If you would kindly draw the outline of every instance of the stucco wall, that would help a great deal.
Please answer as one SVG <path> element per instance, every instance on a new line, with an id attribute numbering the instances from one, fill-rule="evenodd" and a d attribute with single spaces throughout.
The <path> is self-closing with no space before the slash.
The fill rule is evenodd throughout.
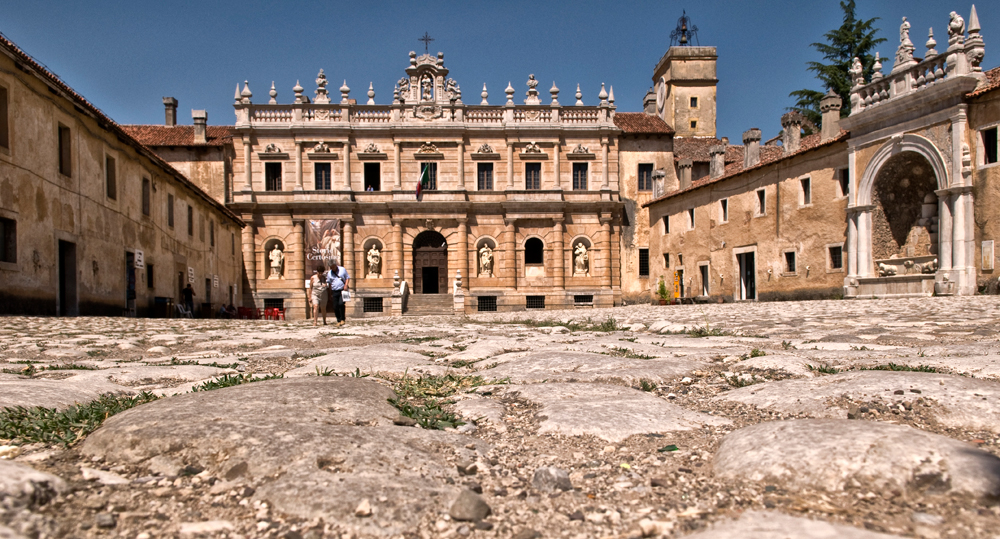
<path id="1" fill-rule="evenodd" d="M 662 169 L 666 176 L 663 181 L 668 186 L 676 184 L 673 162 L 672 138 L 666 137 L 659 138 L 640 136 L 619 138 L 619 165 L 621 189 L 620 194 L 628 216 L 628 226 L 623 226 L 621 233 L 621 257 L 622 293 L 627 296 L 633 296 L 637 299 L 653 289 L 656 283 L 651 270 L 649 276 L 639 276 L 639 249 L 649 249 L 649 211 L 642 206 L 651 200 L 654 194 L 652 190 L 638 191 L 638 164 L 652 164 L 654 171 Z"/>
<path id="2" fill-rule="evenodd" d="M 980 131 L 984 128 L 997 126 L 1000 122 L 1000 91 L 993 91 L 972 100 L 968 110 L 968 144 L 970 148 L 973 170 L 972 176 L 975 218 L 975 246 L 976 252 L 975 261 L 978 275 L 977 285 L 989 293 L 997 293 L 1000 289 L 996 284 L 1000 271 L 998 266 L 1000 250 L 994 248 L 993 270 L 984 267 L 982 250 L 983 242 L 1000 240 L 1000 208 L 996 202 L 1000 197 L 1000 163 L 984 164 L 983 142 Z"/>

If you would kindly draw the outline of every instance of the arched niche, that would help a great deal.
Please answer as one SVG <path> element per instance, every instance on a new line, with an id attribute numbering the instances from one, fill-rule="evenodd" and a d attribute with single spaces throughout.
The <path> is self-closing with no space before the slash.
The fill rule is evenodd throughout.
<path id="1" fill-rule="evenodd" d="M 264 241 L 263 246 L 264 278 L 270 280 L 275 280 L 284 279 L 284 273 L 287 261 L 287 255 L 284 242 L 278 238 L 269 238 Z"/>
<path id="2" fill-rule="evenodd" d="M 937 197 L 934 193 L 938 187 L 932 166 L 925 157 L 915 152 L 901 152 L 887 159 L 875 177 L 871 191 L 872 217 L 872 256 L 877 261 L 887 259 L 930 256 L 938 253 L 937 221 L 938 207 Z"/>
<path id="3" fill-rule="evenodd" d="M 542 239 L 536 236 L 532 236 L 525 239 L 523 246 L 523 250 L 525 274 L 528 278 L 545 276 L 545 257 L 544 253 L 545 245 Z"/>
<path id="4" fill-rule="evenodd" d="M 571 274 L 575 277 L 581 277 L 590 276 L 593 259 L 593 245 L 589 237 L 583 236 L 578 236 L 573 238 L 570 244 L 570 262 Z"/>
<path id="5" fill-rule="evenodd" d="M 497 242 L 493 237 L 485 236 L 478 239 L 476 243 L 476 260 L 477 276 L 485 278 L 495 277 L 496 272 L 496 250 Z"/>

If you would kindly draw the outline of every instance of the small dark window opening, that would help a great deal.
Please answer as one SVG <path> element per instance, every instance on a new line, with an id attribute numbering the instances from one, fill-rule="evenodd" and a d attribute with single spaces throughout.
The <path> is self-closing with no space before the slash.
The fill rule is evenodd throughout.
<path id="1" fill-rule="evenodd" d="M 541 163 L 525 163 L 525 190 L 536 190 L 540 189 Z"/>
<path id="2" fill-rule="evenodd" d="M 106 176 L 106 193 L 108 198 L 114 200 L 117 198 L 116 176 L 116 160 L 112 157 L 106 156 L 105 170 Z"/>
<path id="3" fill-rule="evenodd" d="M 0 262 L 12 263 L 16 263 L 17 259 L 17 246 L 16 221 L 4 218 L 0 218 Z"/>
<path id="4" fill-rule="evenodd" d="M 690 100 L 690 107 L 693 108 L 697 108 L 698 106 L 698 97 L 691 97 Z"/>
<path id="5" fill-rule="evenodd" d="M 331 177 L 331 163 L 316 163 L 314 166 L 315 186 L 315 190 L 329 190 L 332 188 Z"/>
<path id="6" fill-rule="evenodd" d="M 640 248 L 638 252 L 638 273 L 640 277 L 648 277 L 650 272 L 649 271 L 649 249 Z"/>
<path id="7" fill-rule="evenodd" d="M 811 181 L 808 177 L 800 180 L 801 187 L 802 193 L 802 205 L 811 205 Z"/>
<path id="8" fill-rule="evenodd" d="M 764 215 L 766 206 L 765 205 L 766 198 L 765 191 L 763 189 L 756 191 L 758 201 L 758 215 Z"/>
<path id="9" fill-rule="evenodd" d="M 993 127 L 982 131 L 984 150 L 984 164 L 998 163 L 998 141 L 998 127 Z"/>
<path id="10" fill-rule="evenodd" d="M 194 218 L 193 207 L 188 206 L 187 211 L 187 232 L 189 236 L 193 236 L 194 228 Z"/>
<path id="11" fill-rule="evenodd" d="M 796 273 L 796 258 L 794 252 L 784 252 L 785 260 L 785 266 L 786 273 Z"/>
<path id="12" fill-rule="evenodd" d="M 478 182 L 477 189 L 481 191 L 489 190 L 493 190 L 493 163 L 479 163 L 477 167 L 478 171 L 477 172 Z"/>
<path id="13" fill-rule="evenodd" d="M 264 308 L 269 309 L 284 309 L 284 298 L 264 298 Z"/>
<path id="14" fill-rule="evenodd" d="M 480 312 L 497 312 L 497 296 L 477 296 L 477 310 Z"/>
<path id="15" fill-rule="evenodd" d="M 364 297 L 363 300 L 363 313 L 383 313 L 383 299 L 380 297 Z"/>
<path id="16" fill-rule="evenodd" d="M 526 296 L 526 309 L 545 309 L 545 296 Z"/>
<path id="17" fill-rule="evenodd" d="M 235 234 L 231 233 L 231 255 L 235 255 Z"/>
<path id="18" fill-rule="evenodd" d="M 152 264 L 146 263 L 146 276 L 147 288 L 151 289 L 155 288 L 154 279 L 154 268 Z"/>
<path id="19" fill-rule="evenodd" d="M 210 246 L 213 247 L 215 246 L 215 229 L 214 220 L 209 220 L 209 224 Z"/>
<path id="20" fill-rule="evenodd" d="M 833 246 L 829 247 L 830 269 L 842 269 L 843 265 L 842 248 L 841 246 Z"/>
<path id="21" fill-rule="evenodd" d="M 588 163 L 573 163 L 572 174 L 573 190 L 587 190 L 587 188 Z"/>
<path id="22" fill-rule="evenodd" d="M 174 194 L 168 194 L 167 199 L 167 208 L 168 226 L 172 229 L 174 226 L 175 217 L 174 204 Z"/>
<path id="23" fill-rule="evenodd" d="M 688 211 L 689 225 L 689 229 L 693 230 L 695 227 L 695 209 L 691 207 Z"/>
<path id="24" fill-rule="evenodd" d="M 670 255 L 669 253 L 665 253 L 663 254 L 664 262 L 664 267 L 666 268 L 670 268 Z"/>
<path id="25" fill-rule="evenodd" d="M 593 304 L 593 295 L 574 295 L 574 303 L 583 305 L 584 304 Z"/>
<path id="26" fill-rule="evenodd" d="M 421 174 L 420 178 L 422 182 L 426 175 L 426 185 L 421 189 L 426 190 L 437 190 L 436 179 L 437 163 L 433 162 L 427 162 L 421 164 Z"/>
<path id="27" fill-rule="evenodd" d="M 282 191 L 282 164 L 270 162 L 265 164 L 265 191 Z"/>
<path id="28" fill-rule="evenodd" d="M 695 129 L 697 126 L 697 120 L 691 120 L 690 123 L 690 127 L 691 129 Z"/>
<path id="29" fill-rule="evenodd" d="M 71 157 L 71 131 L 69 127 L 59 125 L 58 130 L 59 171 L 63 175 L 68 177 L 72 176 Z"/>
<path id="30" fill-rule="evenodd" d="M 670 232 L 670 222 L 669 215 L 664 215 L 662 219 L 663 225 L 664 234 L 669 234 Z"/>
<path id="31" fill-rule="evenodd" d="M 542 241 L 538 238 L 529 238 L 525 243 L 525 265 L 539 265 L 543 264 L 544 252 L 544 246 Z"/>
<path id="32" fill-rule="evenodd" d="M 364 185 L 365 191 L 380 191 L 380 163 L 364 163 Z"/>
<path id="33" fill-rule="evenodd" d="M 840 188 L 840 195 L 844 197 L 848 196 L 849 192 L 849 169 L 839 169 L 839 176 L 838 180 Z"/>
<path id="34" fill-rule="evenodd" d="M 150 216 L 151 200 L 151 183 L 149 178 L 142 178 L 142 211 L 143 215 Z"/>
<path id="35" fill-rule="evenodd" d="M 653 170 L 653 164 L 638 164 L 638 191 L 651 191 L 653 188 L 652 176 Z"/>
<path id="36" fill-rule="evenodd" d="M 728 199 L 720 200 L 721 218 L 721 222 L 728 222 L 729 218 L 728 213 Z"/>
<path id="37" fill-rule="evenodd" d="M 8 92 L 6 88 L 0 87 L 0 146 L 10 149 L 9 134 L 9 117 Z"/>

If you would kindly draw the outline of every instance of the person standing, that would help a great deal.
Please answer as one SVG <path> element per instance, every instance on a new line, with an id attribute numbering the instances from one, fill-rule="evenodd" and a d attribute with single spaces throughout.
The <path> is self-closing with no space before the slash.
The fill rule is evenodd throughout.
<path id="1" fill-rule="evenodd" d="M 313 311 L 314 327 L 318 325 L 318 319 L 321 311 L 323 320 L 323 324 L 326 325 L 326 316 L 327 312 L 326 305 L 329 286 L 324 273 L 324 267 L 318 266 L 315 270 L 310 280 L 311 300 L 313 307 Z"/>
<path id="2" fill-rule="evenodd" d="M 332 301 L 334 313 L 338 321 L 337 326 L 345 326 L 346 313 L 345 304 L 343 298 L 343 291 L 349 290 L 348 285 L 350 278 L 346 268 L 339 266 L 337 260 L 335 259 L 330 262 L 330 268 L 327 272 L 326 278 L 327 282 L 330 287 L 330 296 Z"/>
<path id="3" fill-rule="evenodd" d="M 189 282 L 183 290 L 182 289 L 182 294 L 185 306 L 189 313 L 193 316 L 193 299 L 195 295 L 193 288 Z"/>

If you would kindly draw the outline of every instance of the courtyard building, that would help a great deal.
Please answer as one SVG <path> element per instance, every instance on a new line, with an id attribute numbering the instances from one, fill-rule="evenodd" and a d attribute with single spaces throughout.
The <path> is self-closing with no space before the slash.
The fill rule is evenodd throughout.
<path id="1" fill-rule="evenodd" d="M 213 311 L 223 303 L 239 302 L 242 267 L 238 242 L 243 224 L 238 216 L 214 199 L 9 40 L 0 36 L 0 313 L 60 315 L 172 315 L 172 304 L 181 300 L 181 288 L 191 283 L 199 310 Z"/>

